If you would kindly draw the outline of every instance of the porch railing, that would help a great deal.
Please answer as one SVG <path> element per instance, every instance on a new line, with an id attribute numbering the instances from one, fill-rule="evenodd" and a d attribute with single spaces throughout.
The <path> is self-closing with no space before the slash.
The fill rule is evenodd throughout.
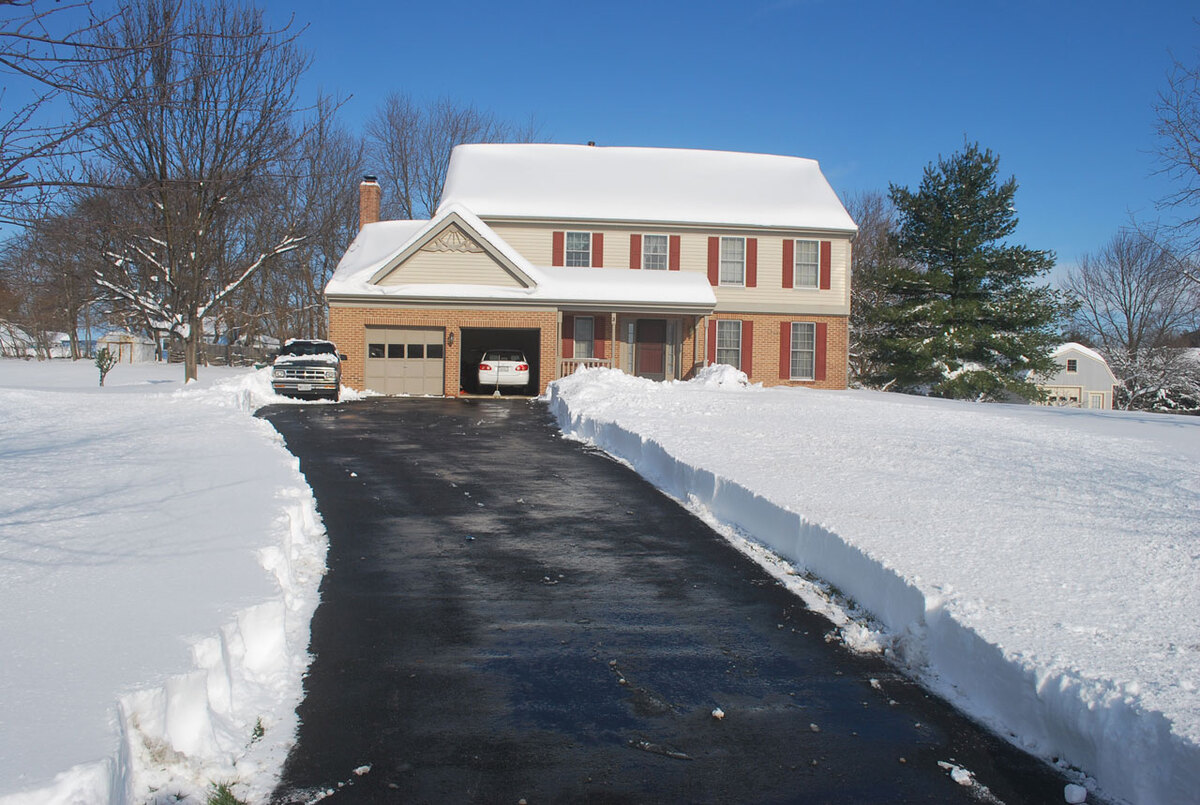
<path id="1" fill-rule="evenodd" d="M 613 364 L 611 359 L 585 358 L 560 358 L 558 361 L 558 377 L 561 378 L 572 374 L 581 366 L 585 366 L 589 368 L 611 368 Z"/>

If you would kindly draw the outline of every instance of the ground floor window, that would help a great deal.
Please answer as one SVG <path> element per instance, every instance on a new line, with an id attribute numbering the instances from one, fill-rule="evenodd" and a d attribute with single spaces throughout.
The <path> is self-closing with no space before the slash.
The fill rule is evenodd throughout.
<path id="1" fill-rule="evenodd" d="M 814 380 L 815 372 L 816 340 L 814 323 L 806 322 L 793 322 L 791 328 L 790 379 L 807 380 Z"/>
<path id="2" fill-rule="evenodd" d="M 716 325 L 716 363 L 727 364 L 737 368 L 741 368 L 742 321 L 733 320 L 717 320 Z"/>
<path id="3" fill-rule="evenodd" d="M 577 316 L 574 320 L 574 358 L 594 358 L 594 318 L 590 316 Z"/>

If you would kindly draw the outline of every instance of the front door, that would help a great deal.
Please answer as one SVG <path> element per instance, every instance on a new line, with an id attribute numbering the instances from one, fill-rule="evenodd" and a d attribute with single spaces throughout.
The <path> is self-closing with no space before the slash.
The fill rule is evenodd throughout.
<path id="1" fill-rule="evenodd" d="M 635 347 L 635 375 L 660 381 L 665 379 L 666 365 L 666 321 L 655 319 L 639 319 L 636 324 Z"/>

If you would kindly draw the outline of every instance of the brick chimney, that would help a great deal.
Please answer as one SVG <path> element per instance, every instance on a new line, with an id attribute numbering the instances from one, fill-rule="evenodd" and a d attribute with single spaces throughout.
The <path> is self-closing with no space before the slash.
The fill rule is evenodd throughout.
<path id="1" fill-rule="evenodd" d="M 365 175 L 359 186 L 359 216 L 360 230 L 367 224 L 380 221 L 381 188 L 375 175 Z"/>

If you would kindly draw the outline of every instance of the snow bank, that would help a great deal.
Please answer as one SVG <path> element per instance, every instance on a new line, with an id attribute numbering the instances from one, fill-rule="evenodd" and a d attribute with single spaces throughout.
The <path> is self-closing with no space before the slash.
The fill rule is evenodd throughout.
<path id="1" fill-rule="evenodd" d="M 95 368 L 83 363 L 0 361 L 0 417 L 5 423 L 0 452 L 0 588 L 0 640 L 7 654 L 0 666 L 0 804 L 142 802 L 153 797 L 205 798 L 210 782 L 231 783 L 237 795 L 252 802 L 266 800 L 292 743 L 308 658 L 309 626 L 324 569 L 326 538 L 310 489 L 273 427 L 245 414 L 268 402 L 285 402 L 270 390 L 268 370 L 201 369 L 202 382 L 183 387 L 181 366 L 118 366 L 100 390 Z"/>
<path id="2" fill-rule="evenodd" d="M 849 644 L 880 647 L 927 685 L 1020 746 L 1070 769 L 1106 796 L 1142 803 L 1189 802 L 1200 788 L 1200 546 L 1200 419 L 1063 409 L 970 404 L 864 392 L 831 392 L 750 386 L 719 367 L 688 383 L 653 383 L 609 370 L 585 370 L 550 385 L 547 401 L 566 435 L 593 443 L 629 464 L 667 493 L 701 510 L 729 535 L 745 534 L 838 590 L 849 608 L 868 615 L 850 622 L 829 605 Z M 750 547 L 769 566 L 779 562 Z"/>

